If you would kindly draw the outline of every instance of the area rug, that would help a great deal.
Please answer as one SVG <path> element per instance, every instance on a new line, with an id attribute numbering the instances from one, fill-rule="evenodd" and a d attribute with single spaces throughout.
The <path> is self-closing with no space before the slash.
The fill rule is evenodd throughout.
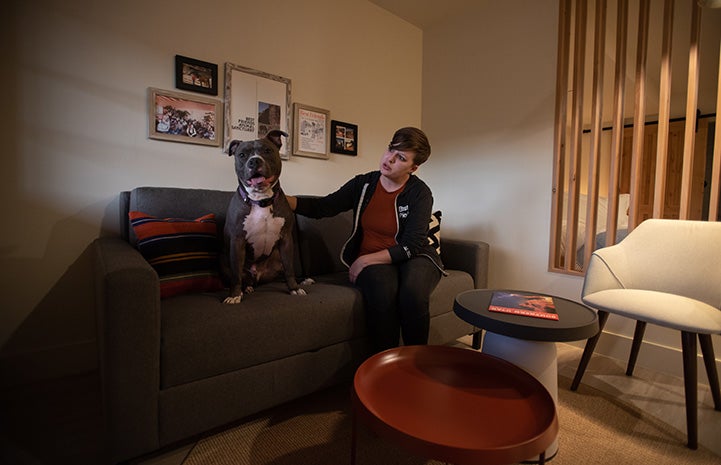
<path id="1" fill-rule="evenodd" d="M 260 414 L 234 427 L 199 441 L 184 460 L 182 465 L 334 465 L 350 463 L 351 428 L 349 386 L 342 386 L 326 390 Z M 567 388 L 571 381 L 560 377 L 558 417 L 560 424 L 559 452 L 549 463 L 556 465 L 601 464 L 704 465 L 721 463 L 721 458 L 703 447 L 693 451 L 685 447 L 685 434 L 641 411 L 593 388 L 583 385 L 574 393 Z M 357 465 L 436 465 L 440 462 L 415 457 L 379 438 L 361 427 L 359 431 Z"/>

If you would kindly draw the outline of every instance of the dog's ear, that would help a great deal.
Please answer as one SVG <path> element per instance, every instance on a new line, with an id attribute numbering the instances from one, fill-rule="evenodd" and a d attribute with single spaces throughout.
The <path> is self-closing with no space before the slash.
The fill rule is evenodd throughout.
<path id="1" fill-rule="evenodd" d="M 232 140 L 229 145 L 227 153 L 228 153 L 228 156 L 233 156 L 234 154 L 234 152 L 235 148 L 243 141 L 237 140 Z"/>
<path id="2" fill-rule="evenodd" d="M 282 141 L 281 136 L 289 137 L 287 136 L 289 135 L 285 132 L 280 130 L 271 130 L 265 137 L 280 149 L 282 146 Z"/>

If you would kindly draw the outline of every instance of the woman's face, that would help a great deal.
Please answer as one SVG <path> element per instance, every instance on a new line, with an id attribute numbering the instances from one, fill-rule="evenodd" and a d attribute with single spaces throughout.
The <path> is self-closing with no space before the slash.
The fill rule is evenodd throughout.
<path id="1" fill-rule="evenodd" d="M 404 181 L 407 176 L 408 176 L 417 169 L 417 165 L 415 165 L 414 160 L 415 154 L 411 151 L 397 150 L 389 147 L 384 153 L 381 158 L 380 167 L 381 174 L 393 180 Z"/>

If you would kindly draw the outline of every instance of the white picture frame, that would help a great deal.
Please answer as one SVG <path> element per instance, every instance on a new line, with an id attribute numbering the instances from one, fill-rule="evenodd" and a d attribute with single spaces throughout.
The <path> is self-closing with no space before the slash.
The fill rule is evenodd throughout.
<path id="1" fill-rule="evenodd" d="M 225 135 L 223 148 L 226 152 L 231 140 L 253 140 L 264 137 L 271 129 L 279 129 L 291 135 L 291 80 L 283 77 L 230 63 L 225 63 Z M 290 144 L 284 144 L 280 150 L 281 159 L 290 159 Z"/>

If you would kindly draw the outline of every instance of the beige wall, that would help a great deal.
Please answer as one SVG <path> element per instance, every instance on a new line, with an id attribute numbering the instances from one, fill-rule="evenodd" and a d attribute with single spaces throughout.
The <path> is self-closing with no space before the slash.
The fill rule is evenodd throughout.
<path id="1" fill-rule="evenodd" d="M 230 62 L 292 79 L 292 100 L 330 110 L 332 118 L 359 124 L 359 156 L 331 155 L 330 161 L 296 157 L 285 163 L 282 182 L 286 192 L 322 194 L 334 189 L 354 174 L 375 169 L 380 155 L 396 127 L 421 124 L 422 32 L 366 0 L 242 1 L 197 2 L 185 0 L 164 1 L 50 0 L 26 2 L 14 0 L 2 16 L 3 70 L 0 85 L 3 93 L 0 126 L 3 143 L 0 172 L 5 221 L 0 237 L 0 347 L 0 378 L 7 379 L 34 372 L 79 370 L 94 364 L 94 324 L 88 258 L 82 252 L 94 237 L 116 231 L 118 192 L 142 185 L 235 189 L 232 161 L 217 148 L 147 139 L 147 87 L 174 90 L 174 55 L 179 54 L 219 64 Z"/>

